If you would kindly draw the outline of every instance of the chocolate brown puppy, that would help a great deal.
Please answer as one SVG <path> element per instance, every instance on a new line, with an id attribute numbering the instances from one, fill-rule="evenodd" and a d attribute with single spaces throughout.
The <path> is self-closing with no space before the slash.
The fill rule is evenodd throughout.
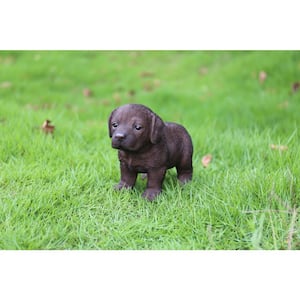
<path id="1" fill-rule="evenodd" d="M 112 147 L 118 150 L 118 155 L 120 163 L 121 175 L 121 180 L 115 189 L 132 188 L 135 184 L 138 173 L 147 173 L 147 187 L 142 196 L 151 201 L 162 191 L 162 185 L 167 169 L 176 167 L 177 172 L 177 176 L 180 182 L 185 183 L 192 179 L 192 174 L 193 170 L 192 163 L 193 147 L 191 137 L 183 126 L 175 123 L 163 122 L 162 119 L 146 106 L 137 104 L 126 104 L 114 110 L 111 114 L 108 121 L 109 135 L 112 140 Z"/>

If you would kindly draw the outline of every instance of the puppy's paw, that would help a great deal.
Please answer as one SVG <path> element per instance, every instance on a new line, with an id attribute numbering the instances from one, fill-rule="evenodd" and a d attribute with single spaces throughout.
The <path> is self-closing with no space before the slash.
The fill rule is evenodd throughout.
<path id="1" fill-rule="evenodd" d="M 161 189 L 146 189 L 142 195 L 142 197 L 146 198 L 149 201 L 153 201 L 156 197 L 158 195 L 161 193 Z"/>
<path id="2" fill-rule="evenodd" d="M 185 184 L 190 181 L 191 181 L 192 177 L 192 173 L 182 173 L 184 174 L 179 174 L 178 176 L 178 180 L 179 180 L 181 184 Z"/>
<path id="3" fill-rule="evenodd" d="M 119 184 L 118 184 L 114 186 L 115 190 L 127 189 L 131 189 L 133 187 L 125 182 L 121 181 L 120 180 Z"/>

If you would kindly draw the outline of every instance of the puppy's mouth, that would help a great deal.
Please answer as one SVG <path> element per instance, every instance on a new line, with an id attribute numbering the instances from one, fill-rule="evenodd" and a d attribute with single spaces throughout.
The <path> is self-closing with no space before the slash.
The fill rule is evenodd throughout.
<path id="1" fill-rule="evenodd" d="M 117 149 L 121 149 L 122 151 L 122 149 L 124 150 L 126 149 L 123 149 L 122 145 L 120 144 L 122 143 L 112 143 L 112 148 Z"/>
<path id="2" fill-rule="evenodd" d="M 124 141 L 114 140 L 112 142 L 112 148 L 121 150 L 125 150 L 129 151 L 131 150 L 130 147 L 128 147 Z"/>
<path id="3" fill-rule="evenodd" d="M 129 141 L 125 140 L 117 140 L 113 139 L 112 142 L 112 148 L 125 151 L 131 152 L 135 152 L 139 150 L 139 146 L 138 148 L 136 144 L 130 144 Z"/>

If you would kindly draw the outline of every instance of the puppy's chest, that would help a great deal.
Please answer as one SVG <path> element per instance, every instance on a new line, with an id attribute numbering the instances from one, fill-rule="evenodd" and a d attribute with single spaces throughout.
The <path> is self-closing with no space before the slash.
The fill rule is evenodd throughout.
<path id="1" fill-rule="evenodd" d="M 148 171 L 149 169 L 159 167 L 161 163 L 160 164 L 160 160 L 157 160 L 156 156 L 150 155 L 149 154 L 127 153 L 123 151 L 119 151 L 119 159 L 121 163 L 125 163 L 128 167 L 130 169 L 135 170 L 133 171 L 144 173 Z"/>

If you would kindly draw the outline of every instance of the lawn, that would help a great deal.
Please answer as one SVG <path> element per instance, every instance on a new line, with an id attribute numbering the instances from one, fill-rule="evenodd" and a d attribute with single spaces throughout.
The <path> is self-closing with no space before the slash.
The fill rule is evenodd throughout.
<path id="1" fill-rule="evenodd" d="M 300 168 L 299 133 L 300 89 L 296 83 L 300 81 L 300 52 L 284 51 L 51 51 L 1 51 L 0 56 L 0 129 L 1 140 L 0 163 L 0 249 L 300 249 L 300 222 L 299 217 L 300 195 Z M 119 166 L 116 150 L 112 149 L 107 128 L 107 119 L 113 109 L 124 103 L 140 103 L 148 106 L 165 120 L 181 123 L 191 134 L 194 146 L 194 174 L 192 182 L 183 187 L 177 183 L 175 170 L 169 170 L 165 179 L 162 194 L 153 202 L 147 202 L 141 196 L 146 183 L 140 177 L 134 190 L 118 192 L 112 188 L 119 180 Z M 40 127 L 47 118 L 56 126 L 53 134 L 45 134 Z M 212 154 L 212 160 L 206 168 L 202 166 L 202 156 Z"/>

